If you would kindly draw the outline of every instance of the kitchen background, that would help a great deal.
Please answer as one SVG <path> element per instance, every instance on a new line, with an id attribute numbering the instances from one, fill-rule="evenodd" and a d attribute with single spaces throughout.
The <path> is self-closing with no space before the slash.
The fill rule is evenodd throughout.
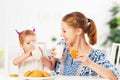
<path id="1" fill-rule="evenodd" d="M 18 36 L 15 30 L 21 31 L 25 29 L 33 29 L 33 26 L 36 30 L 37 36 L 39 38 L 37 38 L 39 42 L 43 42 L 46 44 L 46 48 L 50 49 L 53 45 L 55 39 L 59 40 L 61 29 L 60 31 L 61 24 L 60 26 L 61 19 L 64 15 L 70 12 L 75 11 L 79 11 L 83 13 L 89 18 L 93 19 L 95 22 L 97 26 L 98 34 L 98 43 L 94 46 L 92 47 L 100 48 L 106 51 L 111 46 L 101 46 L 102 44 L 106 39 L 110 32 L 109 25 L 107 25 L 107 22 L 111 19 L 111 15 L 110 11 L 109 11 L 114 4 L 115 3 L 120 3 L 120 1 L 118 0 L 0 0 L 0 68 L 3 69 L 4 69 L 9 72 L 14 71 L 15 71 L 15 66 L 13 66 L 11 61 L 14 56 L 19 48 Z"/>

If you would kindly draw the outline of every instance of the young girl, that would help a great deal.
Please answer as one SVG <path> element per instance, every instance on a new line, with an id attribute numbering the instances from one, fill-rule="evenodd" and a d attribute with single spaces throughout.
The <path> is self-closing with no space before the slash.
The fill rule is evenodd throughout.
<path id="1" fill-rule="evenodd" d="M 22 76 L 23 76 L 25 72 L 32 70 L 43 70 L 43 64 L 41 60 L 40 55 L 42 55 L 42 51 L 40 47 L 39 48 L 38 50 L 40 51 L 39 55 L 40 54 L 39 56 L 38 54 L 39 58 L 35 59 L 32 53 L 33 53 L 33 49 L 34 51 L 36 46 L 34 45 L 37 43 L 36 38 L 35 29 L 32 30 L 25 30 L 21 32 L 18 32 L 17 30 L 17 32 L 19 36 L 20 48 L 21 46 L 22 50 L 20 53 L 20 55 L 18 55 L 15 59 L 14 57 L 13 63 L 14 65 L 18 65 L 19 69 L 19 75 Z"/>
<path id="2" fill-rule="evenodd" d="M 55 54 L 55 47 L 52 51 L 51 54 L 51 58 L 49 61 L 51 64 L 52 65 L 48 67 L 52 70 L 55 69 L 56 74 L 60 75 L 69 76 L 96 76 L 106 78 L 110 80 L 117 80 L 119 74 L 117 70 L 110 62 L 111 61 L 106 60 L 105 55 L 102 51 L 98 49 L 94 49 L 91 45 L 95 45 L 97 41 L 97 32 L 95 24 L 93 20 L 92 19 L 88 19 L 85 15 L 80 12 L 73 12 L 69 14 L 68 14 L 63 17 L 61 25 L 62 25 L 61 30 L 62 28 L 61 36 L 65 39 L 63 39 L 57 44 L 64 44 L 65 48 L 64 49 L 63 56 L 61 60 L 57 60 L 57 62 L 54 58 Z M 85 37 L 86 33 L 88 35 L 89 41 L 87 41 Z M 77 53 L 73 55 L 76 57 L 72 57 L 73 54 L 71 53 L 75 53 L 75 52 Z"/>

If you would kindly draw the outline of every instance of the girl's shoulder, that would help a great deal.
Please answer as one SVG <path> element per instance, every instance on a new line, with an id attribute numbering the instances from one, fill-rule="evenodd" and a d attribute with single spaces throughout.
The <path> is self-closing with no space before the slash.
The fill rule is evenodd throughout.
<path id="1" fill-rule="evenodd" d="M 24 50 L 20 49 L 17 53 L 17 55 L 21 55 L 24 54 Z"/>

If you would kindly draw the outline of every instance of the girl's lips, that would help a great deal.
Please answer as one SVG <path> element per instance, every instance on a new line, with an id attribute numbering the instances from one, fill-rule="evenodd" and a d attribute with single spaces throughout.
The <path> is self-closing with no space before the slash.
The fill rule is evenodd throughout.
<path id="1" fill-rule="evenodd" d="M 67 41 L 67 39 L 63 39 L 66 41 Z"/>

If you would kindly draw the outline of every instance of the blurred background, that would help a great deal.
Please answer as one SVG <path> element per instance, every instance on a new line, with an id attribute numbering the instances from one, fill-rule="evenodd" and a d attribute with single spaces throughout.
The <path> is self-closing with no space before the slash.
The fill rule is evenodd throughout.
<path id="1" fill-rule="evenodd" d="M 54 45 L 52 44 L 59 39 L 61 30 L 60 27 L 61 27 L 60 22 L 61 24 L 61 18 L 68 13 L 75 11 L 79 11 L 83 13 L 89 18 L 93 19 L 95 22 L 97 27 L 98 35 L 98 43 L 94 46 L 93 47 L 102 49 L 102 50 L 106 51 L 107 55 L 109 54 L 109 48 L 111 48 L 112 41 L 113 42 L 120 42 L 120 33 L 116 33 L 114 32 L 119 32 L 120 28 L 119 29 L 120 25 L 120 0 L 0 0 L 0 68 L 4 68 L 8 71 L 10 67 L 12 70 L 13 66 L 10 64 L 12 64 L 10 60 L 13 58 L 19 48 L 18 36 L 15 30 L 21 31 L 27 29 L 33 29 L 33 26 L 36 30 L 38 42 L 45 42 L 47 46 L 45 47 L 50 48 Z M 114 37 L 113 35 L 114 33 Z M 117 40 L 116 38 L 117 36 Z M 108 49 L 108 53 L 107 51 Z"/>

